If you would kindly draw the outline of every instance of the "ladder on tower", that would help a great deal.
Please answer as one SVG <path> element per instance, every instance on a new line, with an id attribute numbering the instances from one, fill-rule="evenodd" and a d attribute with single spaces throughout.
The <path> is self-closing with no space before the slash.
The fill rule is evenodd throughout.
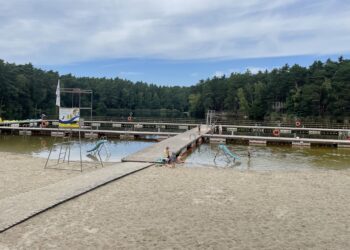
<path id="1" fill-rule="evenodd" d="M 72 138 L 72 134 L 73 133 L 69 132 L 68 133 L 67 132 L 63 138 L 63 142 L 61 144 L 60 142 L 59 156 L 58 154 L 57 164 L 63 163 L 66 162 L 66 158 L 69 165 L 71 149 Z M 68 152 L 68 156 L 67 158 L 67 154 Z"/>
<path id="2" fill-rule="evenodd" d="M 71 154 L 71 148 L 73 144 L 73 131 L 71 130 L 69 131 L 64 131 L 64 135 L 61 142 L 57 143 L 54 142 L 50 149 L 46 162 L 45 167 L 43 168 L 57 168 L 52 166 L 50 167 L 48 165 L 49 161 L 53 151 L 55 151 L 55 149 L 58 149 L 58 155 L 55 166 L 57 166 L 63 163 L 67 163 L 68 164 L 72 161 L 70 160 Z M 82 171 L 82 168 L 79 170 Z M 55 140 L 56 142 L 56 137 Z M 61 169 L 63 168 L 58 168 Z"/>

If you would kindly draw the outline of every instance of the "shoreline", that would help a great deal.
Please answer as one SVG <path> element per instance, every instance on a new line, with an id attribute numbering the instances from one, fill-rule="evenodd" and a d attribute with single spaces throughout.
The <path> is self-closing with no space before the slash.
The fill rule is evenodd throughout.
<path id="1" fill-rule="evenodd" d="M 8 249 L 27 248 L 79 249 L 114 248 L 203 248 L 236 249 L 249 248 L 272 249 L 304 248 L 323 249 L 346 249 L 350 247 L 350 232 L 348 226 L 350 222 L 350 206 L 349 202 L 350 170 L 292 171 L 242 171 L 233 169 L 190 167 L 162 168 L 153 166 L 144 170 L 99 188 L 44 212 L 8 230 L 0 235 L 0 248 Z M 44 170 L 39 159 L 25 156 L 11 155 L 3 159 L 4 153 L 0 153 L 3 163 L 9 162 L 13 166 L 18 162 L 26 161 L 26 167 L 38 174 Z M 50 171 L 50 175 L 56 175 L 51 181 L 57 181 L 74 176 L 64 171 Z M 36 177 L 43 186 L 48 175 L 42 173 Z M 31 175 L 26 174 L 27 178 L 21 178 L 23 188 Z M 19 171 L 10 172 L 14 179 Z M 34 182 L 28 182 L 27 190 Z M 14 191 L 21 192 L 16 187 Z"/>

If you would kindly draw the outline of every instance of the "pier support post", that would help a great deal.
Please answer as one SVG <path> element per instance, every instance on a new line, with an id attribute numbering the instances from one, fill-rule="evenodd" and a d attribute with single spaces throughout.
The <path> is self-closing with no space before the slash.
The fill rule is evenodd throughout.
<path id="1" fill-rule="evenodd" d="M 224 138 L 214 138 L 210 137 L 209 141 L 211 142 L 209 143 L 225 143 L 226 145 L 226 139 Z"/>
<path id="2" fill-rule="evenodd" d="M 265 146 L 267 145 L 267 141 L 265 140 L 249 140 L 249 145 L 252 145 Z"/>
<path id="3" fill-rule="evenodd" d="M 87 138 L 91 139 L 95 139 L 99 137 L 98 133 L 86 132 L 85 134 L 84 132 L 84 137 Z"/>
<path id="4" fill-rule="evenodd" d="M 56 132 L 52 131 L 51 134 L 52 137 L 64 137 L 64 132 Z"/>
<path id="5" fill-rule="evenodd" d="M 121 134 L 120 137 L 120 139 L 135 139 L 135 136 L 134 135 L 126 134 Z"/>
<path id="6" fill-rule="evenodd" d="M 21 130 L 20 132 L 19 130 L 19 135 L 27 136 L 31 136 L 32 135 L 32 131 Z"/>
<path id="7" fill-rule="evenodd" d="M 311 147 L 311 143 L 300 141 L 294 141 L 296 142 L 292 142 L 292 147 Z"/>

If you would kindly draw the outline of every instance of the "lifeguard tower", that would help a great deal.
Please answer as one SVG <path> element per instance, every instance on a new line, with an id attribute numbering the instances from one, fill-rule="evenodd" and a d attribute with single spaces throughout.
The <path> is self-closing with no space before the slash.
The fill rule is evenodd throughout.
<path id="1" fill-rule="evenodd" d="M 57 135 L 48 155 L 46 163 L 44 168 L 74 170 L 83 171 L 82 142 L 81 144 L 82 136 L 81 128 L 90 129 L 92 134 L 92 126 L 88 127 L 84 126 L 83 118 L 81 120 L 81 113 L 87 111 L 91 122 L 92 120 L 93 94 L 93 90 L 85 90 L 78 88 L 60 88 L 59 83 L 58 84 L 56 94 L 57 98 L 56 102 L 59 112 Z M 72 165 L 71 155 L 72 147 L 78 145 L 79 149 L 79 169 L 75 168 Z M 53 151 L 58 151 L 58 157 L 55 164 L 50 164 L 50 159 L 52 156 Z M 91 152 L 97 152 L 99 156 L 99 163 L 103 166 L 102 160 L 100 156 L 101 145 L 105 143 L 105 141 Z M 62 137 L 61 141 L 56 143 L 57 138 Z M 77 140 L 72 138 L 77 136 Z M 62 95 L 62 101 L 60 100 Z"/>

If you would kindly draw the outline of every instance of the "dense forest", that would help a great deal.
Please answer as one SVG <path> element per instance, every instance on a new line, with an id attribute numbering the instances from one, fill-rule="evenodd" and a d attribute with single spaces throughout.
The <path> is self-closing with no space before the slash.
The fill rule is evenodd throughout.
<path id="1" fill-rule="evenodd" d="M 136 111 L 135 115 L 141 116 L 158 115 L 188 115 L 199 118 L 204 116 L 206 110 L 211 109 L 218 111 L 223 111 L 236 117 L 243 117 L 257 120 L 268 119 L 278 119 L 282 117 L 311 117 L 347 120 L 350 116 L 350 60 L 346 60 L 341 57 L 337 61 L 327 60 L 326 62 L 316 61 L 309 67 L 304 67 L 297 65 L 290 66 L 286 65 L 280 68 L 254 74 L 249 71 L 242 73 L 233 73 L 229 76 L 217 77 L 201 81 L 192 87 L 162 86 L 140 82 L 135 83 L 118 78 L 111 79 L 105 78 L 75 77 L 70 74 L 66 75 L 60 75 L 56 72 L 43 70 L 36 68 L 31 64 L 19 65 L 7 63 L 0 59 L 0 117 L 7 119 L 25 119 L 39 117 L 40 113 L 55 115 L 55 93 L 58 79 L 61 78 L 61 87 L 89 89 L 93 90 L 93 103 L 94 115 L 101 116 L 122 116 L 123 112 Z M 64 102 L 70 102 L 69 97 L 62 96 Z"/>

